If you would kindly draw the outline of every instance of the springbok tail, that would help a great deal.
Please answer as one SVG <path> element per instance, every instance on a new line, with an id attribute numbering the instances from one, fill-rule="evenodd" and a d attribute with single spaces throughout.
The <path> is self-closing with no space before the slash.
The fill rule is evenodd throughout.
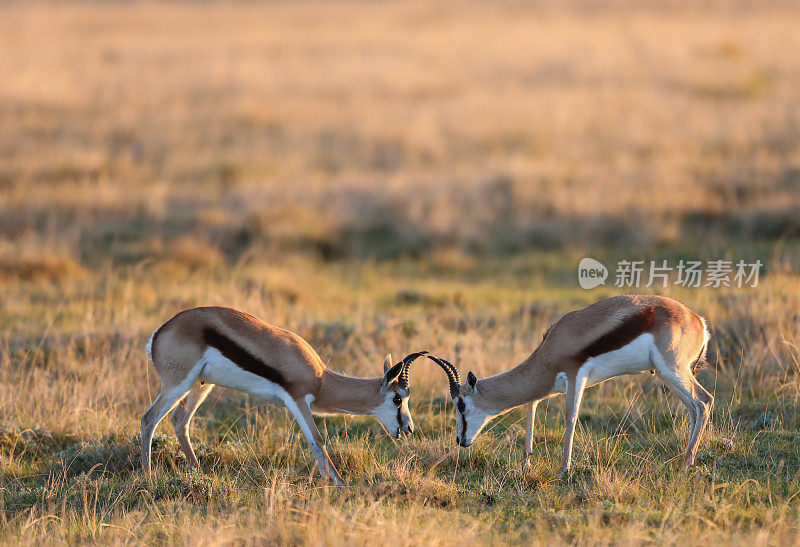
<path id="1" fill-rule="evenodd" d="M 151 336 L 145 346 L 145 348 L 147 356 L 151 363 L 153 363 L 152 348 L 153 343 L 154 339 L 155 336 L 158 331 L 158 329 L 152 333 Z"/>

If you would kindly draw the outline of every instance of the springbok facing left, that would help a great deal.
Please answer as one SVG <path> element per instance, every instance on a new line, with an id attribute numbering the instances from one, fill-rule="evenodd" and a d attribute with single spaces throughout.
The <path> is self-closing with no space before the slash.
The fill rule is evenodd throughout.
<path id="1" fill-rule="evenodd" d="M 534 416 L 537 403 L 562 392 L 566 394 L 566 431 L 560 477 L 570 470 L 574 433 L 584 389 L 617 376 L 652 371 L 662 380 L 687 408 L 689 415 L 689 438 L 683 464 L 684 471 L 694 464 L 700 437 L 709 419 L 714 398 L 700 384 L 695 377 L 696 370 L 704 364 L 709 336 L 705 320 L 674 299 L 652 295 L 621 295 L 598 301 L 582 309 L 567 313 L 545 332 L 542 342 L 524 362 L 503 373 L 479 380 L 471 371 L 461 386 L 458 371 L 449 361 L 429 356 L 447 372 L 457 416 L 457 444 L 469 447 L 489 420 L 518 406 L 525 405 L 527 417 L 525 452 L 526 465 L 531 457 Z"/>
<path id="2" fill-rule="evenodd" d="M 367 414 L 375 416 L 394 438 L 413 432 L 413 422 L 408 409 L 408 366 L 427 351 L 412 353 L 395 365 L 391 365 L 391 355 L 386 356 L 383 363 L 384 375 L 376 378 L 356 378 L 330 371 L 310 345 L 297 334 L 268 324 L 253 316 L 234 309 L 221 307 L 198 307 L 180 312 L 156 330 L 147 345 L 148 353 L 162 383 L 160 392 L 141 420 L 142 467 L 148 475 L 151 468 L 151 444 L 156 425 L 174 408 L 171 420 L 182 449 L 191 465 L 199 466 L 189 438 L 189 424 L 196 410 L 216 385 L 239 390 L 288 409 L 300 426 L 323 477 L 327 475 L 337 485 L 343 485 L 342 478 L 331 462 L 311 413 L 329 413 Z"/>

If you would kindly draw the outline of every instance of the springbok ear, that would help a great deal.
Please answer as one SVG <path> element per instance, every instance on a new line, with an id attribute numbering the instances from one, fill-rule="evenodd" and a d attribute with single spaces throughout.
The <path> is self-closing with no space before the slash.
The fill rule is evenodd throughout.
<path id="1" fill-rule="evenodd" d="M 467 377 L 467 382 L 470 387 L 474 390 L 476 389 L 477 379 L 477 378 L 473 373 L 472 371 L 469 371 Z"/>
<path id="2" fill-rule="evenodd" d="M 391 367 L 392 365 L 392 357 L 391 353 L 390 353 L 385 356 L 383 363 L 383 370 L 385 374 Z"/>
<path id="3" fill-rule="evenodd" d="M 395 365 L 388 370 L 385 374 L 383 381 L 383 386 L 387 386 L 397 379 L 400 375 L 403 369 L 403 364 L 402 362 Z"/>

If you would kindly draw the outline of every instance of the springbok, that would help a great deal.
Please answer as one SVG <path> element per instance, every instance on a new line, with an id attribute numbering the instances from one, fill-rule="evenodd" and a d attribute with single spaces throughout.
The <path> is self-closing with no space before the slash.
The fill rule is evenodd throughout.
<path id="1" fill-rule="evenodd" d="M 526 405 L 526 423 L 525 462 L 529 466 L 533 443 L 532 434 L 536 407 L 541 400 L 560 393 L 566 393 L 566 431 L 560 477 L 569 471 L 575 426 L 584 389 L 616 376 L 651 371 L 657 373 L 688 410 L 690 419 L 688 444 L 683 463 L 684 471 L 693 466 L 700 437 L 709 419 L 713 398 L 694 377 L 704 363 L 709 336 L 705 320 L 674 299 L 658 296 L 622 295 L 601 300 L 580 310 L 569 312 L 547 329 L 540 344 L 526 360 L 514 368 L 495 376 L 479 379 L 470 371 L 465 383 L 461 386 L 457 369 L 447 361 L 428 355 L 447 371 L 458 422 L 456 440 L 460 446 L 469 447 L 490 419 L 520 405 Z"/>
<path id="2" fill-rule="evenodd" d="M 408 409 L 408 366 L 427 351 L 412 353 L 392 367 L 390 354 L 383 361 L 384 376 L 373 378 L 356 378 L 337 373 L 328 369 L 314 350 L 303 338 L 289 331 L 270 325 L 251 315 L 230 308 L 218 307 L 198 307 L 180 312 L 156 330 L 147 345 L 147 351 L 162 383 L 160 393 L 141 418 L 142 467 L 150 474 L 152 437 L 159 422 L 175 407 L 171 420 L 182 449 L 191 465 L 199 466 L 189 438 L 189 424 L 196 410 L 216 385 L 239 390 L 288 409 L 300 426 L 323 477 L 328 475 L 336 485 L 343 485 L 342 478 L 330 460 L 311 412 L 327 413 L 369 414 L 375 417 L 394 438 L 413 432 L 413 422 Z"/>

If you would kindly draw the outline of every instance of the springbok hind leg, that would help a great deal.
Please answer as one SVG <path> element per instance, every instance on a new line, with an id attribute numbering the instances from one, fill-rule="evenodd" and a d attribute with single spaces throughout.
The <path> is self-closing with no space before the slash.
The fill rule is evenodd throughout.
<path id="1" fill-rule="evenodd" d="M 686 407 L 690 417 L 689 432 L 689 438 L 683 464 L 683 470 L 688 471 L 694 463 L 700 438 L 703 431 L 708 422 L 713 401 L 713 397 L 701 386 L 692 373 L 689 366 L 681 366 L 659 358 L 654 361 L 659 376 Z"/>
<path id="2" fill-rule="evenodd" d="M 703 432 L 709 420 L 714 400 L 713 396 L 704 389 L 691 372 L 689 372 L 688 380 L 691 387 L 694 398 L 694 403 L 697 408 L 697 417 L 695 421 L 695 425 L 690 436 L 684 461 L 684 470 L 688 470 L 694 463 L 696 456 L 698 445 Z"/>
<path id="3" fill-rule="evenodd" d="M 189 435 L 189 427 L 192 419 L 196 411 L 206 398 L 215 386 L 207 383 L 202 385 L 197 385 L 193 387 L 188 396 L 183 400 L 181 404 L 175 407 L 170 417 L 172 425 L 181 447 L 190 464 L 195 467 L 199 467 L 199 463 L 192 446 Z"/>
<path id="4" fill-rule="evenodd" d="M 173 387 L 165 391 L 162 385 L 162 390 L 156 399 L 144 414 L 141 419 L 141 453 L 142 467 L 145 473 L 149 475 L 151 470 L 151 448 L 153 435 L 158 424 L 181 399 L 187 393 L 188 389 L 181 386 Z"/>

